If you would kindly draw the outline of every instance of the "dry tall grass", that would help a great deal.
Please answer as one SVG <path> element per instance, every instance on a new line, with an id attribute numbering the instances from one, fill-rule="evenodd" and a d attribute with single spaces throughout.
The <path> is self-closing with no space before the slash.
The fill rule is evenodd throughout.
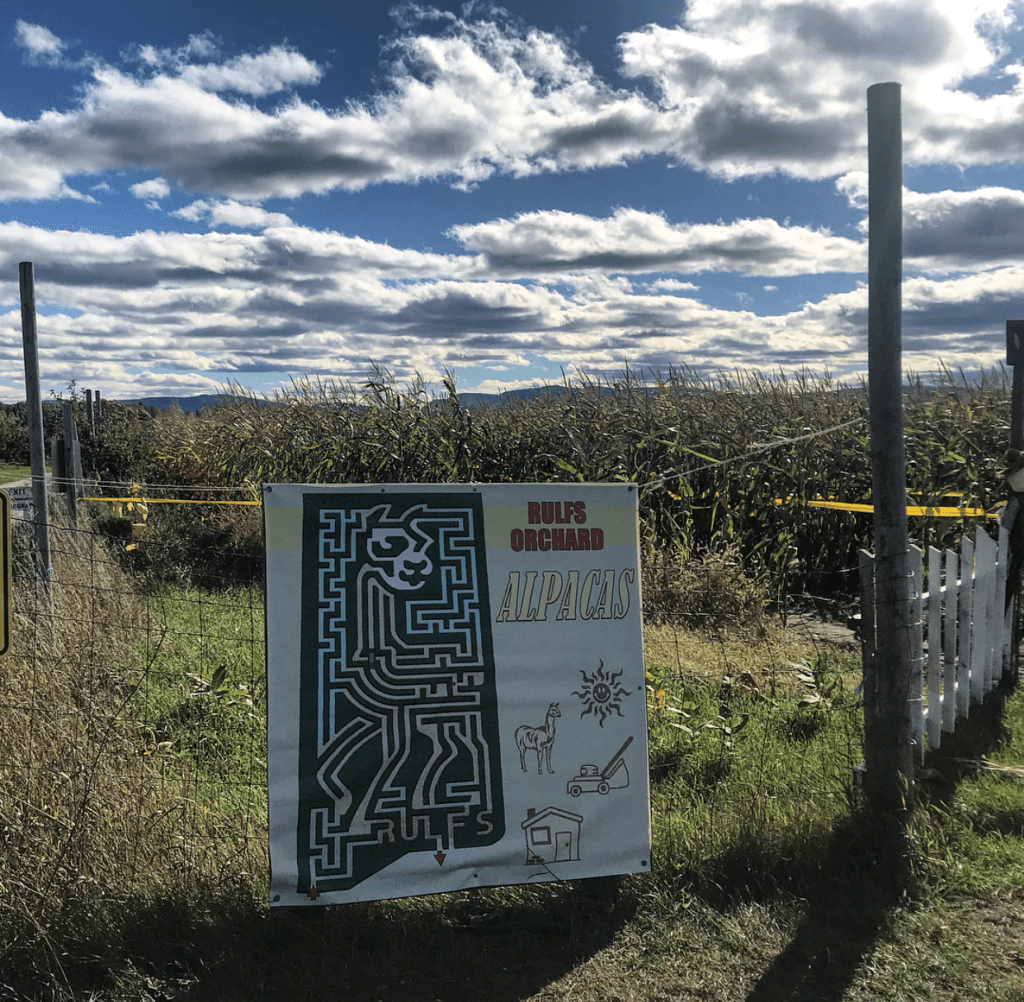
<path id="1" fill-rule="evenodd" d="M 217 885 L 224 876 L 226 854 L 238 854 L 235 839 L 222 839 L 223 820 L 196 799 L 194 778 L 185 762 L 151 754 L 132 706 L 159 653 L 162 637 L 149 618 L 138 586 L 104 536 L 58 523 L 51 528 L 52 580 L 49 597 L 37 580 L 27 530 L 15 525 L 12 646 L 0 663 L 0 953 L 5 975 L 20 965 L 33 967 L 44 981 L 61 982 L 63 953 L 79 934 L 93 936 L 125 911 L 126 898 L 180 898 Z M 263 847 L 246 845 L 256 856 L 247 862 L 261 878 L 264 868 Z"/>
<path id="2" fill-rule="evenodd" d="M 193 499 L 222 497 L 203 488 L 236 489 L 238 498 L 252 497 L 261 482 L 340 483 L 626 481 L 638 484 L 645 554 L 672 548 L 684 561 L 735 546 L 747 575 L 757 577 L 777 601 L 796 595 L 853 597 L 857 590 L 857 550 L 870 542 L 871 516 L 805 505 L 816 498 L 861 503 L 871 500 L 871 478 L 866 396 L 863 387 L 844 387 L 827 378 L 747 376 L 707 381 L 681 370 L 649 381 L 626 372 L 618 381 L 568 380 L 531 398 L 466 408 L 449 378 L 443 396 L 433 399 L 421 383 L 403 389 L 381 371 L 360 386 L 299 383 L 270 402 L 237 394 L 229 404 L 194 415 L 175 410 L 133 427 L 146 442 L 120 451 L 147 458 L 137 475 L 149 483 L 187 487 Z M 1002 472 L 1007 433 L 1008 385 L 999 375 L 980 385 L 957 383 L 951 376 L 939 387 L 908 386 L 905 408 L 909 490 L 925 504 L 988 508 L 1006 496 Z M 153 512 L 158 522 L 188 539 L 201 532 L 225 552 L 248 558 L 255 552 L 253 521 L 240 510 L 211 510 Z M 973 520 L 914 519 L 918 540 L 941 548 L 958 540 Z"/>

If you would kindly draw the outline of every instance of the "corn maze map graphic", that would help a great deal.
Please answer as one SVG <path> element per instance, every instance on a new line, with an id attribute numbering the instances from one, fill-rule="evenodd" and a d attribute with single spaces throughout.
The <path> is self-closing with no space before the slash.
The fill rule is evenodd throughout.
<path id="1" fill-rule="evenodd" d="M 389 493 L 378 496 L 356 492 L 306 494 L 303 501 L 302 624 L 299 712 L 299 814 L 297 854 L 300 893 L 348 890 L 411 852 L 431 852 L 441 866 L 450 852 L 498 843 L 505 831 L 500 762 L 495 670 L 486 575 L 482 501 L 478 493 Z"/>

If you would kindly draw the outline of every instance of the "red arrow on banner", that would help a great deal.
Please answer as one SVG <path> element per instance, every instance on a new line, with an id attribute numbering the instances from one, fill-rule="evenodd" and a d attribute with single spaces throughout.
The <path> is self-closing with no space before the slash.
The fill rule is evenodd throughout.
<path id="1" fill-rule="evenodd" d="M 437 861 L 439 866 L 443 864 L 446 857 L 446 853 L 439 851 L 433 856 Z"/>

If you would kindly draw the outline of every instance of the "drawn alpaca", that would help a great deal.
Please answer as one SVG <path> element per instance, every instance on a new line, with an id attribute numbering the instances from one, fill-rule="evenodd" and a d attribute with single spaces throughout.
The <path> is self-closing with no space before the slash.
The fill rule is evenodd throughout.
<path id="1" fill-rule="evenodd" d="M 562 715 L 557 702 L 549 705 L 543 726 L 536 727 L 522 724 L 515 732 L 515 740 L 519 751 L 522 770 L 527 771 L 525 760 L 526 750 L 534 750 L 537 754 L 537 764 L 538 774 L 542 775 L 542 759 L 549 773 L 554 773 L 551 763 L 551 751 L 555 736 L 555 720 Z"/>

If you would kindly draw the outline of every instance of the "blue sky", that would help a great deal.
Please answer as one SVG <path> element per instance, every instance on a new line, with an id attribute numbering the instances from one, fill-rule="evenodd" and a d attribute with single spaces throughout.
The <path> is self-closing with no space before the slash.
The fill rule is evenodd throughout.
<path id="1" fill-rule="evenodd" d="M 606 0 L 600 4 L 529 0 L 507 4 L 265 3 L 220 0 L 117 3 L 24 3 L 0 21 L 0 400 L 24 398 L 17 263 L 35 263 L 43 390 L 63 390 L 71 380 L 117 398 L 216 392 L 232 381 L 266 393 L 307 375 L 358 383 L 376 363 L 404 380 L 454 374 L 461 389 L 492 391 L 560 379 L 563 371 L 603 375 L 686 366 L 704 373 L 823 371 L 854 379 L 866 370 L 866 88 L 882 80 L 902 83 L 904 130 L 904 365 L 915 372 L 988 368 L 1003 358 L 1005 320 L 1024 316 L 1024 38 L 1020 0 Z"/>

